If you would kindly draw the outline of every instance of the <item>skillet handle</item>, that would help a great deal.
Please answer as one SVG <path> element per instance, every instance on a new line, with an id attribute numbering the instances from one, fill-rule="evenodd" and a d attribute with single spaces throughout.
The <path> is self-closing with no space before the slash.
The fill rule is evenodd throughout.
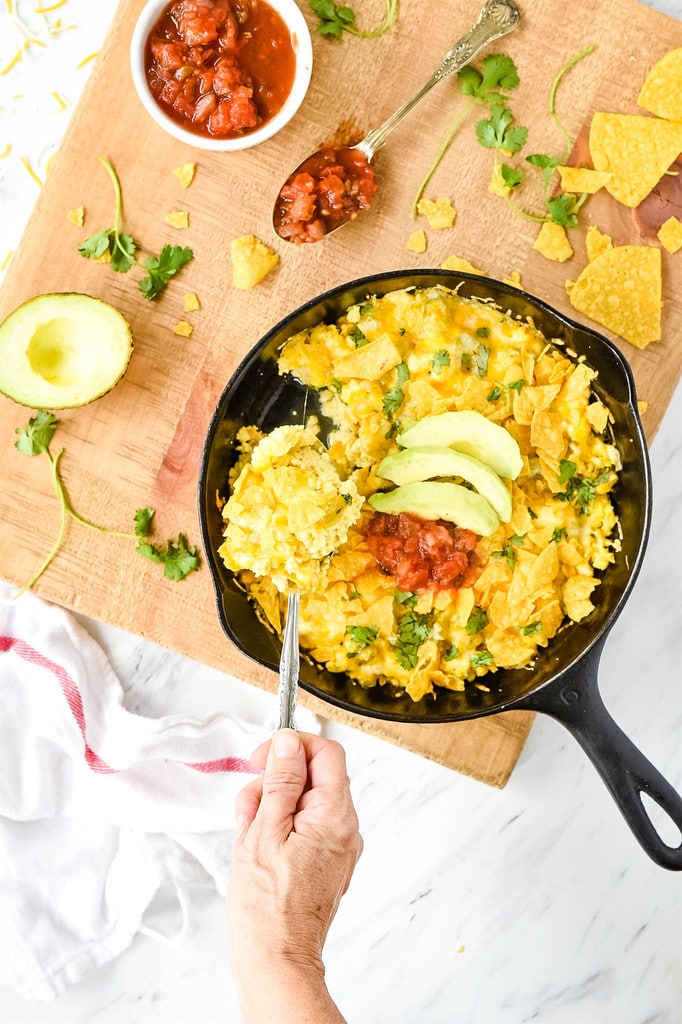
<path id="1" fill-rule="evenodd" d="M 549 715 L 563 724 L 580 744 L 602 778 L 635 836 L 648 855 L 660 866 L 673 870 L 682 870 L 682 798 L 637 748 L 614 721 L 605 707 L 598 689 L 597 672 L 605 637 L 564 676 L 532 694 L 523 702 L 523 706 Z M 680 842 L 675 848 L 666 844 L 656 830 L 641 797 L 645 793 L 663 809 L 681 833 Z"/>

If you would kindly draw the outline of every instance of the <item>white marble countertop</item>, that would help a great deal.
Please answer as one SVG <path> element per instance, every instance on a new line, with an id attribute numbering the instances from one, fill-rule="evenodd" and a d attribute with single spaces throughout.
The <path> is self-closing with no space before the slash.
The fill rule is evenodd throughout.
<path id="1" fill-rule="evenodd" d="M 351 1024 L 523 1024 L 680 1024 L 682 1009 L 682 890 L 679 877 L 654 865 L 641 850 L 577 743 L 554 720 L 538 718 L 508 786 L 500 792 L 359 732 L 331 724 L 324 731 L 344 744 L 366 848 L 329 937 L 326 952 L 330 989 Z M 677 789 L 682 789 L 680 666 L 682 662 L 681 573 L 682 495 L 680 414 L 682 391 L 679 387 L 651 450 L 654 486 L 653 528 L 644 566 L 633 593 L 607 643 L 599 676 L 605 702 L 620 725 Z M 198 886 L 193 892 L 190 935 L 176 948 L 139 935 L 124 954 L 51 1004 L 36 1004 L 0 988 L 0 1020 L 5 1024 L 155 1024 L 159 1022 L 238 1022 L 240 1018 L 227 960 L 228 941 L 221 898 Z M 17 244 L 38 190 L 17 157 L 24 155 L 41 178 L 89 71 L 76 63 L 98 49 L 116 5 L 115 0 L 71 0 L 52 16 L 75 25 L 0 80 L 0 154 L 11 141 L 12 153 L 0 162 L 0 262 Z M 123 683 L 130 709 L 149 715 L 236 709 L 253 716 L 272 706 L 274 697 L 118 630 L 82 620 L 103 645 Z M 176 900 L 159 896 L 149 912 L 152 924 L 172 928 L 177 916 Z M 3 68 L 17 49 L 5 3 L 0 12 L 0 64 Z M 652 5 L 682 19 L 682 0 L 661 0 Z M 34 1 L 18 5 L 31 25 L 41 25 Z M 67 101 L 67 110 L 60 110 L 53 91 Z"/>

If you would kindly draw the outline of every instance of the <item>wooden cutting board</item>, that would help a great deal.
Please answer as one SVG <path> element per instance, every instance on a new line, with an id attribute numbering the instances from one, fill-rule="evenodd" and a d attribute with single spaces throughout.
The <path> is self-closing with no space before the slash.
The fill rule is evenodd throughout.
<path id="1" fill-rule="evenodd" d="M 234 367 L 268 328 L 308 298 L 353 277 L 399 268 L 438 266 L 452 252 L 464 257 L 495 278 L 520 270 L 525 288 L 570 314 L 563 283 L 584 265 L 584 229 L 571 233 L 576 255 L 569 264 L 550 263 L 532 249 L 536 228 L 487 191 L 492 155 L 474 140 L 474 116 L 464 124 L 426 194 L 452 196 L 459 214 L 454 229 L 428 233 L 430 247 L 421 257 L 405 250 L 412 197 L 461 102 L 456 80 L 440 84 L 397 131 L 375 161 L 380 187 L 372 211 L 320 245 L 292 247 L 272 236 L 269 217 L 278 186 L 296 163 L 339 129 L 361 132 L 375 126 L 418 89 L 478 13 L 478 0 L 401 0 L 398 24 L 383 38 L 333 41 L 314 34 L 314 68 L 310 92 L 295 119 L 274 139 L 251 151 L 220 156 L 192 150 L 166 136 L 146 115 L 134 92 L 128 68 L 129 39 L 143 0 L 123 0 L 0 293 L 0 314 L 4 316 L 26 298 L 45 291 L 83 291 L 113 302 L 129 319 L 137 346 L 126 377 L 113 392 L 84 409 L 61 412 L 53 448 L 65 447 L 61 467 L 73 505 L 85 518 L 128 530 L 136 507 L 154 505 L 159 539 L 185 533 L 197 543 L 196 483 L 202 443 L 213 408 Z M 522 26 L 494 49 L 513 56 L 522 80 L 512 102 L 517 121 L 530 127 L 528 152 L 561 152 L 562 140 L 545 112 L 551 79 L 566 60 L 594 42 L 597 52 L 574 68 L 561 85 L 557 107 L 570 134 L 577 139 L 595 109 L 636 111 L 635 99 L 648 67 L 670 48 L 682 46 L 682 24 L 630 0 L 574 0 L 569 9 L 558 0 L 521 0 Z M 276 677 L 240 656 L 219 628 L 207 567 L 178 585 L 165 580 L 157 567 L 138 557 L 131 542 L 98 535 L 71 522 L 62 552 L 35 588 L 44 598 L 127 630 L 272 691 Z M 0 399 L 0 575 L 17 584 L 28 579 L 54 542 L 59 516 L 46 459 L 23 458 L 14 448 L 15 428 L 27 422 L 30 412 Z M 533 715 L 517 712 L 449 726 L 390 725 L 350 716 L 304 695 L 302 701 L 322 715 L 346 722 L 494 785 L 504 785 L 524 744 Z M 79 257 L 76 246 L 83 237 L 112 224 L 112 196 L 108 178 L 95 157 L 111 158 L 123 183 L 125 228 L 152 253 L 168 242 L 192 246 L 196 257 L 155 304 L 141 298 L 132 272 L 125 277 Z M 664 255 L 665 292 L 664 339 L 641 353 L 622 343 L 648 406 L 643 422 L 651 439 L 679 377 L 682 317 L 680 258 Z M 646 219 L 602 196 L 590 201 L 586 219 L 613 233 L 615 242 L 652 241 L 658 224 L 681 205 L 679 179 L 668 177 Z M 251 292 L 231 289 L 229 240 L 249 231 L 275 247 L 281 257 L 280 267 Z M 195 332 L 185 340 L 171 329 L 184 316 L 182 295 L 190 290 L 200 295 L 202 310 L 189 316 Z M 184 192 L 170 170 L 189 159 L 197 162 L 196 180 Z M 190 210 L 190 228 L 178 232 L 164 223 L 163 216 L 173 209 Z M 82 204 L 87 211 L 84 230 L 67 222 L 67 211 Z M 362 20 L 379 17 L 383 2 L 355 5 Z M 313 29 L 315 21 L 306 3 L 300 4 Z"/>

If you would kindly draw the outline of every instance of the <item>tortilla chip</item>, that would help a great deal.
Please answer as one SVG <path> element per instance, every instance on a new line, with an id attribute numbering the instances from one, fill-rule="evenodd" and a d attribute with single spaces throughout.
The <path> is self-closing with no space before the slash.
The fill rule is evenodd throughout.
<path id="1" fill-rule="evenodd" d="M 668 53 L 653 65 L 646 78 L 637 100 L 639 106 L 664 119 L 682 121 L 682 49 L 675 49 Z"/>
<path id="2" fill-rule="evenodd" d="M 483 276 L 485 272 L 474 266 L 466 260 L 453 254 L 445 259 L 440 265 L 440 269 L 460 271 Z"/>
<path id="3" fill-rule="evenodd" d="M 606 171 L 597 171 L 592 169 L 567 166 L 557 166 L 563 191 L 575 194 L 585 193 L 594 194 L 604 186 L 610 177 L 610 173 Z"/>
<path id="4" fill-rule="evenodd" d="M 637 347 L 642 348 L 661 337 L 661 307 L 662 303 L 661 252 L 657 247 L 627 245 L 615 247 L 604 252 L 585 267 L 569 292 L 570 304 L 578 311 Z"/>
<path id="5" fill-rule="evenodd" d="M 600 400 L 596 400 L 587 406 L 585 413 L 586 418 L 596 433 L 603 433 L 607 425 L 609 418 L 609 411 Z"/>
<path id="6" fill-rule="evenodd" d="M 610 236 L 602 232 L 599 228 L 594 225 L 590 225 L 587 230 L 586 239 L 586 246 L 588 261 L 592 261 L 603 252 L 614 247 Z"/>
<path id="7" fill-rule="evenodd" d="M 496 165 L 493 170 L 492 176 L 488 188 L 490 192 L 502 198 L 509 196 L 511 192 L 511 187 L 505 184 L 502 174 L 502 169 L 500 165 Z"/>
<path id="8" fill-rule="evenodd" d="M 233 269 L 233 287 L 244 290 L 254 287 L 279 263 L 279 256 L 269 247 L 252 235 L 247 234 L 231 241 L 230 246 Z"/>
<path id="9" fill-rule="evenodd" d="M 548 259 L 560 262 L 564 262 L 574 254 L 564 227 L 551 221 L 543 223 L 533 245 L 535 249 Z"/>
<path id="10" fill-rule="evenodd" d="M 184 229 L 189 227 L 189 211 L 171 211 L 164 217 L 164 221 L 168 224 L 178 229 Z"/>
<path id="11" fill-rule="evenodd" d="M 378 380 L 402 361 L 402 356 L 388 334 L 382 334 L 378 338 L 347 355 L 334 361 L 333 366 L 334 378 L 341 381 L 356 379 L 373 381 Z"/>
<path id="12" fill-rule="evenodd" d="M 420 229 L 411 233 L 405 247 L 409 250 L 419 254 L 425 252 L 427 247 L 427 242 L 425 232 Z"/>
<path id="13" fill-rule="evenodd" d="M 188 188 L 192 184 L 196 169 L 196 163 L 189 162 L 173 169 L 172 173 L 184 188 Z"/>
<path id="14" fill-rule="evenodd" d="M 637 400 L 637 406 L 638 412 L 641 416 L 645 413 L 649 405 L 648 401 L 642 400 Z"/>
<path id="15" fill-rule="evenodd" d="M 173 332 L 177 335 L 184 337 L 188 337 L 192 335 L 193 329 L 192 325 L 187 320 L 182 320 L 173 326 Z"/>
<path id="16" fill-rule="evenodd" d="M 610 172 L 611 176 L 604 187 L 616 200 L 631 208 L 636 207 L 652 190 L 682 151 L 682 122 L 668 121 L 641 115 L 617 114 L 597 112 L 593 116 L 590 128 L 589 141 L 590 154 L 596 170 Z"/>
<path id="17" fill-rule="evenodd" d="M 564 584 L 562 596 L 567 615 L 575 622 L 581 621 L 593 610 L 594 606 L 590 599 L 590 595 L 599 582 L 593 577 L 588 577 L 576 574 L 568 578 Z"/>
<path id="18" fill-rule="evenodd" d="M 83 206 L 80 206 L 67 212 L 67 218 L 71 223 L 78 227 L 83 227 L 84 223 L 85 212 Z"/>
<path id="19" fill-rule="evenodd" d="M 435 200 L 425 198 L 420 200 L 417 206 L 418 213 L 424 215 L 432 229 L 441 229 L 453 227 L 456 217 L 456 212 L 449 198 L 445 197 L 440 197 Z"/>
<path id="20" fill-rule="evenodd" d="M 672 215 L 662 225 L 657 234 L 658 239 L 667 251 L 672 254 L 676 253 L 682 246 L 682 221 Z"/>
<path id="21" fill-rule="evenodd" d="M 503 283 L 507 284 L 519 289 L 523 288 L 520 272 L 516 271 L 512 271 L 509 277 L 503 279 Z"/>
<path id="22" fill-rule="evenodd" d="M 201 309 L 201 303 L 196 293 L 186 293 L 184 296 L 184 308 L 185 312 L 195 311 Z"/>

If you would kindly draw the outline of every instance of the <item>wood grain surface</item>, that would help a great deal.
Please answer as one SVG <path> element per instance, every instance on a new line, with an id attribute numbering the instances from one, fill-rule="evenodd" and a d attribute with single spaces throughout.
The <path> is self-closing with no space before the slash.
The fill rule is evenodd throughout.
<path id="1" fill-rule="evenodd" d="M 272 236 L 269 219 L 279 183 L 302 158 L 338 131 L 353 135 L 375 127 L 418 88 L 478 14 L 478 0 L 401 0 L 398 24 L 381 39 L 331 41 L 314 34 L 314 67 L 310 91 L 297 116 L 277 137 L 250 151 L 219 155 L 192 150 L 164 134 L 148 117 L 135 95 L 128 67 L 129 36 L 143 0 L 123 0 L 0 292 L 1 316 L 36 293 L 79 290 L 108 300 L 129 318 L 136 348 L 126 377 L 113 392 L 84 409 L 61 412 L 53 448 L 65 447 L 61 466 L 72 504 L 85 518 L 127 530 L 137 507 L 153 505 L 160 539 L 184 532 L 197 544 L 196 482 L 203 438 L 216 401 L 237 363 L 270 327 L 304 301 L 334 285 L 365 274 L 410 267 L 435 267 L 455 252 L 498 279 L 520 270 L 524 288 L 572 316 L 563 281 L 575 278 L 585 261 L 584 230 L 591 222 L 612 233 L 616 244 L 654 240 L 656 227 L 680 206 L 680 179 L 670 175 L 639 210 L 626 210 L 604 194 L 589 200 L 581 228 L 570 233 L 576 256 L 566 264 L 551 263 L 531 248 L 537 229 L 488 192 L 492 155 L 475 142 L 473 114 L 466 120 L 426 193 L 451 196 L 459 213 L 454 229 L 428 232 L 429 248 L 421 257 L 404 249 L 408 235 L 417 225 L 408 217 L 412 198 L 462 100 L 455 80 L 440 84 L 397 130 L 375 160 L 379 190 L 371 211 L 320 245 L 293 247 Z M 635 99 L 649 66 L 670 48 L 682 46 L 682 24 L 630 0 L 574 0 L 569 9 L 557 0 L 521 0 L 522 26 L 493 49 L 513 56 L 522 79 L 512 102 L 517 121 L 530 127 L 527 152 L 561 153 L 562 138 L 547 115 L 548 90 L 555 73 L 568 58 L 594 43 L 598 50 L 568 73 L 560 88 L 557 107 L 577 146 L 572 160 L 579 162 L 584 129 L 595 109 L 637 112 Z M 139 635 L 267 689 L 275 690 L 276 678 L 238 654 L 219 628 L 207 567 L 178 584 L 164 580 L 159 568 L 136 555 L 132 542 L 102 536 L 70 522 L 64 548 L 35 589 L 43 597 Z M 0 576 L 19 584 L 29 578 L 53 543 L 60 519 L 46 459 L 25 459 L 14 449 L 15 427 L 26 424 L 30 411 L 0 399 Z M 529 713 L 511 713 L 448 726 L 391 725 L 350 716 L 302 694 L 302 700 L 320 714 L 346 722 L 496 786 L 505 785 L 533 721 Z M 135 278 L 80 258 L 76 246 L 83 237 L 112 224 L 110 180 L 96 160 L 100 154 L 114 162 L 123 186 L 125 228 L 151 253 L 167 242 L 192 246 L 196 257 L 156 303 L 142 299 Z M 682 314 L 680 259 L 664 253 L 664 336 L 642 353 L 618 341 L 632 364 L 640 397 L 649 403 L 643 422 L 651 439 L 680 375 Z M 229 240 L 249 231 L 273 246 L 281 256 L 279 268 L 250 292 L 232 289 Z M 171 327 L 184 316 L 183 293 L 197 292 L 203 309 L 188 316 L 195 330 L 188 339 L 175 336 Z M 183 190 L 170 169 L 195 159 L 198 173 L 189 191 Z M 190 227 L 178 232 L 163 222 L 173 209 L 189 209 Z M 67 211 L 82 204 L 87 211 L 84 230 L 67 222 Z M 369 20 L 384 4 L 367 2 L 361 13 Z M 530 187 L 523 196 L 530 207 L 540 198 Z M 306 3 L 300 4 L 312 29 L 315 21 Z"/>

